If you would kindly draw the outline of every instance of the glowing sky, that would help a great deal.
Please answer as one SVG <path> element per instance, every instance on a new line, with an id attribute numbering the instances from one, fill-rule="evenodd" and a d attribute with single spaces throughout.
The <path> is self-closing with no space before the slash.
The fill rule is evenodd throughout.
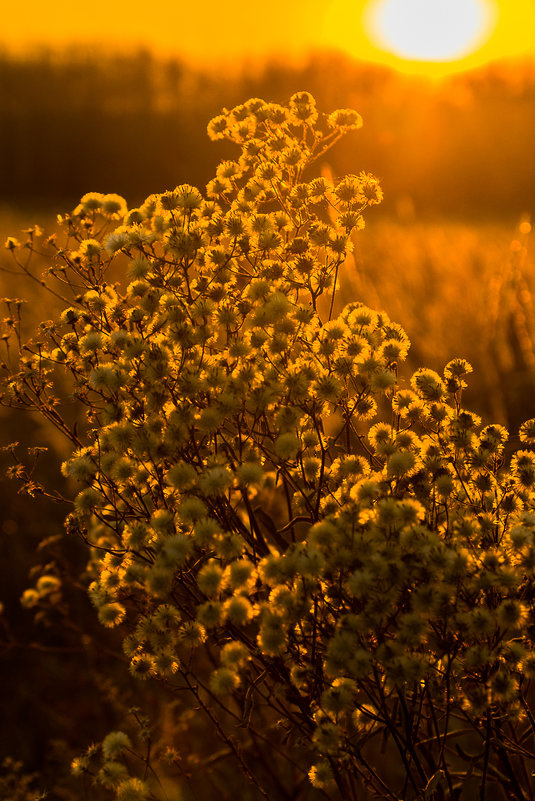
<path id="1" fill-rule="evenodd" d="M 139 0 L 93 0 L 87 4 L 75 4 L 70 0 L 45 2 L 41 0 L 2 0 L 0 45 L 9 50 L 18 50 L 39 45 L 63 46 L 71 43 L 110 45 L 119 48 L 144 45 L 165 54 L 173 53 L 201 63 L 235 60 L 241 56 L 296 55 L 323 47 L 334 48 L 366 60 L 385 63 L 407 71 L 433 71 L 432 66 L 401 52 L 383 31 L 379 37 L 369 21 L 374 4 L 393 0 L 273 0 L 254 3 L 249 0 L 208 0 L 194 3 L 183 0 L 161 0 L 154 4 Z M 531 0 L 476 0 L 495 12 L 495 24 L 480 41 L 475 53 L 449 64 L 445 71 L 475 66 L 493 59 L 529 55 L 535 59 L 535 3 Z M 405 3 L 409 12 L 416 2 L 425 2 L 427 7 L 445 0 L 394 0 L 399 9 Z M 429 40 L 427 53 L 433 44 Z"/>

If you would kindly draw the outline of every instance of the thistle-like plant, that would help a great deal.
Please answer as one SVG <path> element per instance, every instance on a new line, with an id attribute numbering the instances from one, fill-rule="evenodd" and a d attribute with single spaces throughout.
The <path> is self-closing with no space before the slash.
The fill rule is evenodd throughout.
<path id="1" fill-rule="evenodd" d="M 533 798 L 533 718 L 535 559 L 535 421 L 521 428 L 522 448 L 506 459 L 507 430 L 497 425 L 485 425 L 461 404 L 470 364 L 453 358 L 441 374 L 420 368 L 405 385 L 397 376 L 410 344 L 405 332 L 384 314 L 355 301 L 334 316 L 338 276 L 368 207 L 382 199 L 378 181 L 366 172 L 330 180 L 307 172 L 339 137 L 362 126 L 358 113 L 346 109 L 322 116 L 309 93 L 299 92 L 284 106 L 253 99 L 213 119 L 207 128 L 212 139 L 228 138 L 241 149 L 237 160 L 222 162 L 204 194 L 189 184 L 150 198 L 131 211 L 120 196 L 90 193 L 61 221 L 67 236 L 50 271 L 57 294 L 73 293 L 58 319 L 42 327 L 39 341 L 24 346 L 18 366 L 3 379 L 2 403 L 36 410 L 60 429 L 74 446 L 61 471 L 80 485 L 66 528 L 84 538 L 90 550 L 88 591 L 101 623 L 124 631 L 124 652 L 134 677 L 158 682 L 176 699 L 175 714 L 204 713 L 257 798 L 407 799 Z M 92 774 L 120 800 L 163 797 L 145 758 L 138 774 L 129 736 L 115 731 L 73 764 L 74 772 Z M 58 379 L 67 377 L 83 412 L 74 429 L 59 412 Z M 180 738 L 168 727 L 168 772 L 179 763 Z M 26 595 L 27 606 L 58 589 L 50 577 Z"/>

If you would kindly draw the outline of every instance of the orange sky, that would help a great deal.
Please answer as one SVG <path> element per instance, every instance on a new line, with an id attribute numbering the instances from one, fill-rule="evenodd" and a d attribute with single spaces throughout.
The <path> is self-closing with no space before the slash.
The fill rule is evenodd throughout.
<path id="1" fill-rule="evenodd" d="M 262 56 L 266 54 L 299 55 L 308 50 L 322 47 L 337 48 L 353 56 L 394 66 L 408 72 L 442 73 L 479 65 L 493 59 L 528 55 L 535 59 L 535 3 L 531 0 L 479 0 L 495 5 L 497 12 L 496 24 L 489 38 L 470 57 L 439 65 L 397 57 L 372 41 L 362 16 L 371 3 L 392 0 L 272 0 L 268 3 L 245 0 L 208 0 L 196 3 L 183 0 L 161 0 L 154 4 L 139 0 L 93 0 L 87 4 L 73 4 L 71 0 L 45 2 L 41 0 L 2 0 L 0 45 L 12 51 L 42 44 L 60 46 L 72 43 L 95 43 L 120 47 L 145 45 L 165 54 L 172 53 L 203 63 L 234 60 L 241 56 Z M 395 0 L 398 4 L 414 2 L 414 0 Z M 430 4 L 439 0 L 419 0 Z"/>

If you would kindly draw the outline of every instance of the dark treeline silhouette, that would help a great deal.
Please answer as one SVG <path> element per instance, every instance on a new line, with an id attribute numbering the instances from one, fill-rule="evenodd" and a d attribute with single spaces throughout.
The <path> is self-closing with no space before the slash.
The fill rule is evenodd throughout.
<path id="1" fill-rule="evenodd" d="M 385 187 L 385 211 L 415 209 L 418 215 L 434 214 L 469 217 L 516 217 L 534 206 L 535 164 L 531 154 L 535 133 L 535 70 L 517 65 L 498 65 L 433 86 L 414 78 L 405 78 L 387 69 L 362 64 L 335 53 L 312 54 L 304 65 L 273 60 L 253 68 L 235 68 L 233 74 L 197 69 L 177 59 L 161 59 L 146 50 L 121 56 L 102 52 L 69 50 L 60 54 L 44 50 L 22 58 L 0 53 L 0 202 L 22 207 L 68 209 L 87 191 L 119 192 L 135 205 L 150 194 L 186 181 L 201 186 L 212 177 L 213 167 L 221 157 L 234 155 L 233 148 L 210 143 L 205 134 L 206 122 L 224 106 L 230 107 L 254 95 L 281 102 L 303 87 L 314 93 L 322 108 L 355 107 L 364 115 L 365 127 L 339 147 L 331 168 L 341 174 L 366 169 L 380 176 Z"/>

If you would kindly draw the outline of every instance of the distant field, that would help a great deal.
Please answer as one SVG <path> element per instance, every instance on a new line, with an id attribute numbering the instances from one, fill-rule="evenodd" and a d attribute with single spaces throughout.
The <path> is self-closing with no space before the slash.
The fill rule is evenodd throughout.
<path id="1" fill-rule="evenodd" d="M 30 316 L 35 317 L 37 322 L 44 318 L 43 308 L 49 308 L 49 316 L 52 309 L 49 295 L 44 299 L 45 294 L 37 282 L 27 277 L 21 277 L 10 253 L 5 247 L 5 243 L 8 236 L 15 237 L 21 242 L 25 242 L 27 235 L 22 231 L 37 224 L 50 235 L 56 228 L 56 214 L 49 211 L 33 210 L 22 211 L 5 205 L 0 205 L 0 297 L 18 297 L 26 299 L 30 302 L 25 312 L 28 319 L 28 308 L 35 300 L 39 303 L 31 309 L 35 312 Z M 32 256 L 30 263 L 32 273 L 38 278 L 48 265 L 47 261 Z M 0 319 L 2 319 L 4 309 L 1 310 Z"/>
<path id="2" fill-rule="evenodd" d="M 525 224 L 521 228 L 506 224 L 420 223 L 403 224 L 394 221 L 381 220 L 371 223 L 356 241 L 354 261 L 342 278 L 342 297 L 344 301 L 359 298 L 374 308 L 385 310 L 392 319 L 404 326 L 412 342 L 409 358 L 410 367 L 428 366 L 439 371 L 454 355 L 468 359 L 474 367 L 467 403 L 492 420 L 516 427 L 526 417 L 535 416 L 535 318 L 532 293 L 535 289 L 533 250 Z"/>

